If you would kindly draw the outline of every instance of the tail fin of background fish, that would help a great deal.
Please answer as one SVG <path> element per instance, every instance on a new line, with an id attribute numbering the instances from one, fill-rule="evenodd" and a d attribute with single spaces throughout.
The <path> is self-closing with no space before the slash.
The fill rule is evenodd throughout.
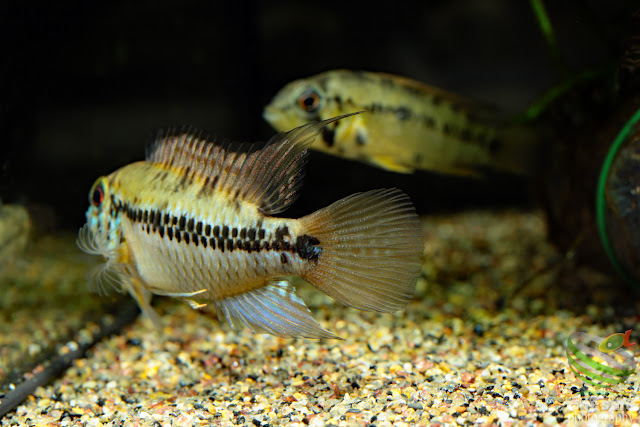
<path id="1" fill-rule="evenodd" d="M 317 238 L 323 251 L 317 261 L 317 265 L 304 276 L 306 280 L 330 296 L 346 305 L 368 311 L 391 312 L 404 308 L 413 296 L 416 282 L 421 270 L 421 255 L 424 247 L 420 223 L 408 196 L 396 189 L 382 189 L 352 195 L 301 219 L 308 234 Z"/>

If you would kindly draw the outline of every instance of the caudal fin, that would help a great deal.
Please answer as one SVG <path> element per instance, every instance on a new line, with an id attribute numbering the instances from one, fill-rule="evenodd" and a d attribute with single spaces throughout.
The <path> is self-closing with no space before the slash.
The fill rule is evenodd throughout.
<path id="1" fill-rule="evenodd" d="M 396 189 L 382 189 L 352 195 L 301 219 L 307 233 L 317 238 L 321 249 L 316 265 L 304 277 L 309 282 L 343 304 L 363 310 L 390 312 L 404 308 L 413 296 L 420 271 L 424 244 L 419 219 L 407 195 Z"/>

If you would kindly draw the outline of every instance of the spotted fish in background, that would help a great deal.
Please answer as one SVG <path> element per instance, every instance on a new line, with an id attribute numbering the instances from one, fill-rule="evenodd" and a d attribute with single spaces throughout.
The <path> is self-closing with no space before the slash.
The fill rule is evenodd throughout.
<path id="1" fill-rule="evenodd" d="M 520 174 L 533 173 L 540 143 L 537 134 L 526 128 L 502 125 L 495 110 L 456 95 L 403 77 L 381 73 L 334 70 L 289 83 L 278 92 L 264 111 L 264 119 L 279 131 L 290 129 L 312 120 L 321 120 L 341 114 L 357 111 L 368 111 L 348 121 L 335 122 L 326 128 L 310 148 L 346 158 L 357 160 L 396 172 L 409 173 L 420 169 L 450 174 L 477 174 L 488 168 Z"/>
<path id="2" fill-rule="evenodd" d="M 319 122 L 313 122 L 274 137 L 265 144 L 212 143 L 194 133 L 188 132 L 160 136 L 144 161 L 131 164 L 97 180 L 90 191 L 86 223 L 80 232 L 78 243 L 82 250 L 106 257 L 101 276 L 111 277 L 134 297 L 145 314 L 157 323 L 159 319 L 149 304 L 152 293 L 184 299 L 195 308 L 201 307 L 195 300 L 214 301 L 219 318 L 225 317 L 234 329 L 247 326 L 254 331 L 289 337 L 338 338 L 318 324 L 285 276 L 300 276 L 340 302 L 360 309 L 387 312 L 402 309 L 412 297 L 421 266 L 423 242 L 419 220 L 408 197 L 397 189 L 376 190 L 352 195 L 298 220 L 270 216 L 286 209 L 295 199 L 300 186 L 308 147 L 322 128 L 346 116 L 342 116 Z"/>

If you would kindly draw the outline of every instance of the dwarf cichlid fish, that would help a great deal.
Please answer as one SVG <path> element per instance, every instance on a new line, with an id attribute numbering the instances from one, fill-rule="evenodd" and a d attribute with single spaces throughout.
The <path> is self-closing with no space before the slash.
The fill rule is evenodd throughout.
<path id="1" fill-rule="evenodd" d="M 499 119 L 496 110 L 456 95 L 403 77 L 388 74 L 360 71 L 334 70 L 289 83 L 278 92 L 264 111 L 264 119 L 279 131 L 290 129 L 312 120 L 321 120 L 338 115 L 358 111 L 368 111 L 362 115 L 326 126 L 311 148 L 341 157 L 364 162 L 395 172 L 410 173 L 416 170 L 426 170 L 448 174 L 477 175 L 486 169 L 494 169 L 520 174 L 532 173 L 540 144 L 537 135 L 529 129 L 508 125 Z"/>
<path id="2" fill-rule="evenodd" d="M 90 192 L 86 223 L 80 231 L 78 243 L 85 252 L 105 256 L 106 262 L 101 268 L 102 278 L 114 278 L 117 285 L 135 298 L 144 313 L 157 323 L 159 319 L 149 304 L 152 293 L 180 298 L 195 308 L 202 307 L 197 301 L 212 301 L 220 318 L 225 318 L 234 329 L 247 326 L 254 331 L 288 337 L 338 338 L 314 321 L 310 311 L 285 276 L 300 276 L 341 303 L 364 310 L 390 312 L 402 309 L 412 297 L 421 266 L 423 243 L 420 222 L 408 197 L 397 189 L 376 190 L 352 195 L 298 220 L 271 216 L 285 210 L 295 199 L 301 183 L 308 147 L 322 128 L 346 116 L 308 124 L 275 136 L 265 144 L 242 144 L 230 142 L 211 142 L 192 132 L 177 132 L 159 136 L 144 161 L 132 163 L 96 180 Z"/>

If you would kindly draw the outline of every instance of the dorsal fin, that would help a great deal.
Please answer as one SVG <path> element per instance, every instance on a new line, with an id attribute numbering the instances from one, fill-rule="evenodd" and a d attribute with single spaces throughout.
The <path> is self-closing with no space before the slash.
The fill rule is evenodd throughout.
<path id="1" fill-rule="evenodd" d="M 256 204 L 264 214 L 275 214 L 284 210 L 297 198 L 297 191 L 302 182 L 303 170 L 308 148 L 324 127 L 330 123 L 358 113 L 350 113 L 318 122 L 311 122 L 285 133 L 278 133 L 265 144 L 255 143 L 240 143 L 229 141 L 218 142 L 202 137 L 202 133 L 195 130 L 170 131 L 159 135 L 149 151 L 146 160 L 151 163 L 165 166 L 185 175 L 185 178 L 199 181 L 204 186 L 212 190 L 225 192 L 233 197 Z"/>

